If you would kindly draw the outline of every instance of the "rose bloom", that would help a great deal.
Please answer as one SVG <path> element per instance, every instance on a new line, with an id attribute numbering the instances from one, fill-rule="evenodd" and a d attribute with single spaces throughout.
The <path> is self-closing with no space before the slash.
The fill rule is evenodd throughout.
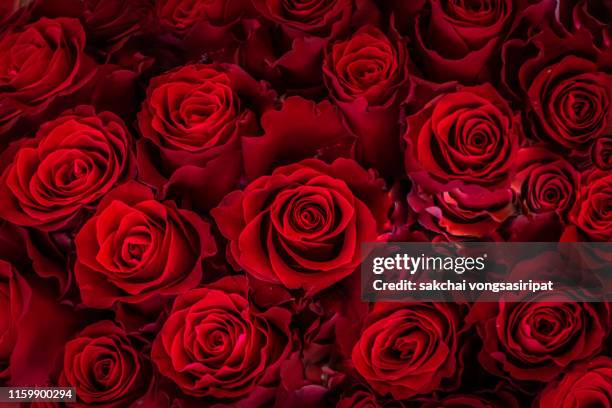
<path id="1" fill-rule="evenodd" d="M 239 18 L 251 6 L 248 1 L 240 0 L 222 0 L 218 1 L 200 0 L 159 0 L 156 4 L 156 13 L 158 18 L 164 26 L 171 28 L 180 32 L 187 30 L 204 21 L 220 25 L 224 25 Z"/>
<path id="2" fill-rule="evenodd" d="M 590 240 L 608 242 L 612 239 L 612 211 L 610 211 L 610 203 L 612 200 L 612 174 L 606 171 L 594 170 L 584 175 L 578 202 L 576 204 L 570 215 L 570 220 L 578 229 L 583 234 Z"/>
<path id="3" fill-rule="evenodd" d="M 506 303 L 502 301 L 498 304 L 486 303 L 475 304 L 467 320 L 475 322 L 483 344 L 479 359 L 484 368 L 497 375 L 506 375 L 515 380 L 546 381 L 552 380 L 574 362 L 589 359 L 600 351 L 610 331 L 610 310 L 607 303 L 575 303 L 557 299 L 554 295 L 542 294 L 533 302 Z"/>
<path id="4" fill-rule="evenodd" d="M 143 357 L 133 339 L 128 336 L 125 331 L 110 321 L 106 320 L 95 323 L 85 328 L 66 344 L 63 359 L 63 368 L 59 381 L 59 387 L 74 387 L 78 401 L 87 406 L 124 407 L 141 396 L 146 391 L 150 381 L 148 363 Z"/>
<path id="5" fill-rule="evenodd" d="M 549 384 L 541 393 L 538 397 L 534 406 L 541 408 L 552 406 L 562 408 L 575 408 L 604 407 L 609 406 L 612 396 L 612 359 L 606 356 L 600 356 L 590 361 L 575 365 L 569 369 L 559 380 Z"/>
<path id="6" fill-rule="evenodd" d="M 397 2 L 399 8 L 395 15 L 401 20 L 406 20 L 407 27 L 400 27 L 405 31 L 410 31 L 414 25 L 414 43 L 416 59 L 427 77 L 439 81 L 459 80 L 465 82 L 473 82 L 488 78 L 491 74 L 492 59 L 498 50 L 500 41 L 508 30 L 514 20 L 514 16 L 520 13 L 517 3 L 510 0 L 476 1 L 468 2 L 429 0 L 424 2 L 414 19 L 407 19 L 403 14 L 404 2 Z"/>
<path id="7" fill-rule="evenodd" d="M 409 87 L 408 64 L 406 45 L 392 26 L 390 37 L 386 35 L 376 27 L 368 25 L 361 28 L 348 40 L 332 43 L 326 50 L 323 68 L 325 82 L 334 101 L 340 108 L 348 120 L 351 128 L 360 138 L 360 153 L 364 158 L 365 164 L 373 166 L 387 175 L 401 170 L 401 162 L 399 142 L 396 136 L 399 131 L 399 105 L 407 95 Z"/>
<path id="8" fill-rule="evenodd" d="M 419 186 L 415 186 L 408 195 L 407 200 L 412 210 L 416 213 L 419 224 L 430 231 L 447 236 L 448 238 L 457 237 L 479 238 L 494 237 L 498 229 L 512 216 L 516 213 L 515 203 L 515 195 L 511 189 L 502 189 L 491 191 L 483 187 L 473 185 L 451 188 L 447 191 L 434 194 L 428 194 Z"/>
<path id="9" fill-rule="evenodd" d="M 273 306 L 261 311 L 248 302 L 248 287 L 245 277 L 227 277 L 205 287 L 194 289 L 178 296 L 167 319 L 153 344 L 152 358 L 161 373 L 175 382 L 183 392 L 191 396 L 231 400 L 246 399 L 256 406 L 260 406 L 266 394 L 266 388 L 273 387 L 277 381 L 281 364 L 287 357 L 291 349 L 291 337 L 289 329 L 291 314 L 288 310 L 277 306 Z"/>
<path id="10" fill-rule="evenodd" d="M 202 259 L 216 253 L 216 246 L 208 224 L 193 212 L 177 208 L 174 202 L 157 202 L 148 188 L 135 182 L 129 182 L 109 192 L 101 202 L 96 212 L 79 231 L 75 239 L 77 257 L 74 269 L 77 283 L 84 304 L 95 307 L 109 308 L 117 301 L 133 303 L 140 302 L 157 295 L 165 296 L 179 294 L 197 285 L 202 279 Z"/>
<path id="11" fill-rule="evenodd" d="M 249 274 L 258 279 L 273 283 L 280 283 L 291 289 L 301 288 L 312 294 L 328 287 L 354 272 L 361 261 L 361 243 L 375 241 L 378 227 L 382 225 L 389 203 L 380 181 L 360 167 L 355 161 L 340 158 L 330 165 L 314 158 L 295 164 L 277 168 L 271 175 L 258 178 L 241 191 L 230 193 L 211 213 L 223 235 L 230 241 L 230 252 L 235 261 Z"/>
<path id="12" fill-rule="evenodd" d="M 445 187 L 457 185 L 460 183 L 480 185 L 491 189 L 508 186 L 513 169 L 513 160 L 518 148 L 518 126 L 507 102 L 503 100 L 489 84 L 475 87 L 465 87 L 458 91 L 440 96 L 429 103 L 417 113 L 407 118 L 407 130 L 403 137 L 406 143 L 405 160 L 406 171 L 410 177 L 429 191 L 443 191 Z"/>
<path id="13" fill-rule="evenodd" d="M 147 91 L 147 96 L 138 115 L 138 124 L 143 137 L 138 144 L 138 163 L 141 180 L 155 187 L 164 194 L 169 190 L 179 191 L 197 206 L 206 208 L 216 205 L 221 198 L 235 187 L 241 171 L 240 139 L 243 134 L 255 134 L 257 124 L 254 113 L 244 105 L 251 101 L 261 109 L 268 103 L 268 92 L 236 65 L 209 65 L 198 64 L 184 66 L 152 79 Z"/>
<path id="14" fill-rule="evenodd" d="M 378 394 L 385 395 L 389 394 L 395 399 L 405 399 L 436 390 L 446 389 L 460 373 L 462 364 L 459 360 L 461 355 L 460 334 L 463 329 L 463 320 L 457 305 L 445 303 L 418 303 L 406 304 L 377 302 L 366 320 L 366 325 L 352 351 L 352 360 L 357 371 Z"/>
<path id="15" fill-rule="evenodd" d="M 46 230 L 56 230 L 67 226 L 85 210 L 94 207 L 98 200 L 116 184 L 133 174 L 134 160 L 131 150 L 131 136 L 122 120 L 111 112 L 96 113 L 92 107 L 80 106 L 41 126 L 34 139 L 22 140 L 11 164 L 6 168 L 0 181 L 0 194 L 7 199 L 0 201 L 0 216 L 18 225 L 31 226 Z"/>
<path id="16" fill-rule="evenodd" d="M 557 63 L 542 68 L 540 72 L 531 80 L 527 89 L 527 95 L 530 108 L 529 117 L 532 121 L 532 131 L 535 136 L 545 138 L 561 148 L 583 150 L 589 148 L 594 142 L 607 128 L 612 119 L 612 75 L 602 72 L 594 62 L 574 56 L 567 56 Z"/>
<path id="17" fill-rule="evenodd" d="M 124 43 L 132 36 L 138 34 L 147 28 L 153 8 L 153 0 L 134 0 L 130 1 L 114 0 L 85 0 L 83 14 L 84 20 L 84 24 L 87 30 L 89 40 L 103 47 L 117 48 Z"/>
<path id="18" fill-rule="evenodd" d="M 524 214 L 542 214 L 552 212 L 557 213 L 563 217 L 573 207 L 580 184 L 579 174 L 572 165 L 561 157 L 543 147 L 520 148 L 517 155 L 517 172 L 512 182 L 512 187 L 520 196 L 523 203 Z"/>
<path id="19" fill-rule="evenodd" d="M 608 171 L 612 169 L 612 136 L 603 136 L 599 137 L 593 146 L 592 151 L 592 159 L 596 167 L 602 170 Z"/>
<path id="20" fill-rule="evenodd" d="M 0 132 L 6 131 L 22 116 L 32 116 L 46 109 L 57 97 L 70 94 L 81 88 L 94 73 L 92 60 L 84 54 L 85 42 L 85 33 L 78 20 L 66 18 L 49 19 L 44 17 L 39 20 L 22 28 L 12 30 L 2 34 L 0 38 Z"/>
<path id="21" fill-rule="evenodd" d="M 0 313 L 0 382 L 4 382 L 10 379 L 11 375 L 11 369 L 10 362 L 14 347 L 17 343 L 19 330 L 20 321 L 27 308 L 31 294 L 31 291 L 25 279 L 20 276 L 12 265 L 4 260 L 0 260 L 0 309 L 3 313 Z"/>

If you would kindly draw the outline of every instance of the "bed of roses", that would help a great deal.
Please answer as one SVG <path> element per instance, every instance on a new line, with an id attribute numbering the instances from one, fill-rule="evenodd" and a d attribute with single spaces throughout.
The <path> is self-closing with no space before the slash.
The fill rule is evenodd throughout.
<path id="1" fill-rule="evenodd" d="M 612 312 L 609 304 L 560 302 L 456 304 L 446 303 L 364 303 L 359 293 L 362 242 L 530 241 L 612 241 L 612 2 L 605 0 L 11 0 L 0 4 L 0 386 L 75 386 L 79 406 L 122 407 L 307 407 L 316 406 L 531 407 L 605 407 L 612 399 Z"/>

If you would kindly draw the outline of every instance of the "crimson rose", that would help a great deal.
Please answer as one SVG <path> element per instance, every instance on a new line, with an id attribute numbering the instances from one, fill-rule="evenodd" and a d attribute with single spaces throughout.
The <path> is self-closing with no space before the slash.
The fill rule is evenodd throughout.
<path id="1" fill-rule="evenodd" d="M 119 327 L 109 320 L 98 322 L 87 327 L 66 344 L 64 352 L 63 367 L 59 382 L 59 386 L 75 388 L 78 401 L 84 403 L 83 406 L 124 407 L 141 396 L 146 391 L 150 381 L 148 365 L 133 340 Z"/>
<path id="2" fill-rule="evenodd" d="M 110 112 L 96 113 L 93 107 L 80 106 L 43 125 L 33 139 L 24 139 L 11 164 L 6 168 L 0 181 L 0 193 L 5 199 L 0 202 L 0 216 L 18 225 L 33 226 L 43 230 L 56 230 L 67 226 L 85 210 L 93 207 L 101 197 L 116 184 L 133 174 L 134 164 L 130 134 L 122 120 Z"/>
<path id="3" fill-rule="evenodd" d="M 151 191 L 144 186 L 135 182 L 129 182 L 109 192 L 101 202 L 95 215 L 84 225 L 75 238 L 77 259 L 74 270 L 83 302 L 90 306 L 109 309 L 116 301 L 139 302 L 156 295 L 176 295 L 196 286 L 202 278 L 202 259 L 217 252 L 214 240 L 210 233 L 210 226 L 193 212 L 177 208 L 173 202 L 159 202 L 154 200 Z"/>
<path id="4" fill-rule="evenodd" d="M 281 363 L 286 359 L 291 349 L 291 335 L 289 329 L 291 315 L 288 310 L 275 306 L 260 310 L 249 304 L 247 283 L 245 277 L 226 277 L 212 284 L 186 292 L 177 297 L 168 318 L 153 344 L 152 358 L 162 374 L 170 378 L 188 395 L 229 400 L 247 398 L 251 394 L 253 404 L 259 406 L 266 394 L 265 389 L 277 381 Z"/>
<path id="5" fill-rule="evenodd" d="M 442 303 L 420 303 L 406 304 L 377 302 L 368 317 L 360 338 L 353 348 L 352 359 L 357 371 L 375 391 L 382 395 L 390 394 L 394 399 L 406 399 L 438 389 L 446 389 L 462 371 L 460 334 L 463 329 L 463 321 L 457 305 Z"/>
<path id="6" fill-rule="evenodd" d="M 377 230 L 388 209 L 388 201 L 379 181 L 352 160 L 339 159 L 330 165 L 318 160 L 311 159 L 295 164 L 277 168 L 270 176 L 263 176 L 249 184 L 244 191 L 231 192 L 211 213 L 224 236 L 230 240 L 231 253 L 236 262 L 248 273 L 256 278 L 267 282 L 280 283 L 291 289 L 304 288 L 310 295 L 328 287 L 352 273 L 361 262 L 361 243 L 374 241 L 377 237 Z"/>
<path id="7" fill-rule="evenodd" d="M 20 29 L 15 29 L 2 35 L 0 39 L 0 132 L 7 131 L 19 118 L 32 116 L 46 109 L 57 97 L 70 94 L 82 87 L 87 80 L 94 74 L 93 63 L 84 53 L 85 43 L 85 32 L 78 20 L 66 18 L 48 19 L 41 19 Z"/>
<path id="8" fill-rule="evenodd" d="M 598 170 L 594 170 L 584 175 L 579 200 L 574 207 L 570 215 L 570 219 L 578 229 L 582 233 L 590 240 L 608 242 L 612 240 L 612 211 L 610 211 L 610 203 L 612 200 L 612 173 Z"/>

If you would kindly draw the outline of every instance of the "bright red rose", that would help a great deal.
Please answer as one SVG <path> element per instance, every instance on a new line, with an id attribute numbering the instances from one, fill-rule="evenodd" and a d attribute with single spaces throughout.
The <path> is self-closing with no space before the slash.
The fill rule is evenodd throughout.
<path id="1" fill-rule="evenodd" d="M 445 303 L 418 303 L 406 304 L 377 302 L 368 317 L 360 338 L 353 348 L 352 359 L 357 371 L 378 394 L 390 395 L 395 399 L 405 399 L 454 386 L 455 379 L 460 375 L 462 368 L 460 334 L 463 330 L 463 320 L 457 305 Z"/>
<path id="2" fill-rule="evenodd" d="M 3 260 L 0 260 L 0 364 L 0 383 L 5 382 L 11 378 L 11 357 L 18 338 L 20 323 L 25 312 L 31 295 L 31 291 L 25 279 L 19 275 L 11 264 Z"/>
<path id="3" fill-rule="evenodd" d="M 612 119 L 612 75 L 599 71 L 597 64 L 588 60 L 573 56 L 567 56 L 557 63 L 545 67 L 531 80 L 527 90 L 527 95 L 531 111 L 529 116 L 533 122 L 533 134 L 537 137 L 544 137 L 561 148 L 584 150 L 589 148 L 594 142 L 607 128 Z"/>
<path id="4" fill-rule="evenodd" d="M 224 236 L 230 241 L 231 254 L 237 263 L 249 274 L 263 281 L 282 284 L 291 289 L 303 288 L 311 295 L 328 287 L 354 272 L 361 261 L 361 243 L 375 241 L 389 206 L 388 199 L 379 180 L 351 160 L 339 159 L 330 165 L 318 160 L 311 159 L 295 164 L 277 168 L 271 175 L 258 178 L 241 191 L 230 193 L 211 213 Z"/>
<path id="5" fill-rule="evenodd" d="M 512 183 L 512 188 L 521 197 L 524 213 L 533 215 L 554 212 L 564 217 L 573 206 L 579 189 L 580 181 L 579 174 L 570 163 L 543 147 L 520 148 L 517 155 L 517 172 Z"/>
<path id="6" fill-rule="evenodd" d="M 606 356 L 600 356 L 591 361 L 575 365 L 568 370 L 560 380 L 549 384 L 538 397 L 534 406 L 540 408 L 544 408 L 552 406 L 562 408 L 578 408 L 601 407 L 609 406 L 612 396 L 612 359 Z"/>
<path id="7" fill-rule="evenodd" d="M 595 170 L 588 173 L 583 176 L 582 187 L 580 192 L 579 199 L 570 215 L 570 221 L 590 240 L 608 242 L 612 240 L 612 211 L 610 211 L 610 204 L 612 201 L 612 173 L 598 170 Z"/>
<path id="8" fill-rule="evenodd" d="M 208 65 L 198 64 L 185 66 L 155 78 L 150 83 L 142 109 L 138 115 L 138 124 L 143 137 L 138 143 L 138 163 L 141 180 L 157 188 L 163 198 L 169 190 L 175 191 L 197 207 L 208 208 L 217 204 L 221 198 L 235 187 L 239 178 L 241 169 L 240 138 L 244 135 L 256 134 L 257 126 L 255 116 L 250 107 L 264 109 L 272 94 L 234 65 Z"/>
<path id="9" fill-rule="evenodd" d="M 35 138 L 22 140 L 11 164 L 6 168 L 0 181 L 0 195 L 7 198 L 0 202 L 0 216 L 18 225 L 30 226 L 45 230 L 54 230 L 66 227 L 87 209 L 92 209 L 103 195 L 119 182 L 133 175 L 134 160 L 131 148 L 132 141 L 130 133 L 121 119 L 110 112 L 96 113 L 92 107 L 80 106 L 43 125 L 37 133 Z"/>
<path id="10" fill-rule="evenodd" d="M 513 168 L 513 159 L 518 148 L 519 130 L 514 116 L 507 102 L 500 97 L 493 87 L 487 84 L 475 87 L 466 87 L 456 92 L 445 94 L 433 100 L 417 113 L 407 118 L 407 128 L 404 138 L 406 143 L 405 164 L 409 176 L 428 191 L 443 191 L 450 186 L 465 184 L 474 184 L 489 188 L 508 187 Z"/>
<path id="11" fill-rule="evenodd" d="M 78 20 L 66 18 L 49 19 L 43 18 L 22 28 L 3 33 L 0 39 L 0 133 L 12 127 L 21 117 L 29 117 L 37 114 L 46 109 L 57 97 L 70 94 L 82 87 L 87 80 L 94 74 L 93 63 L 84 53 L 85 43 L 85 33 Z"/>
<path id="12" fill-rule="evenodd" d="M 276 306 L 261 310 L 249 304 L 247 283 L 245 277 L 227 277 L 205 287 L 191 290 L 177 297 L 168 318 L 153 344 L 152 358 L 162 374 L 175 382 L 183 392 L 191 396 L 213 398 L 222 400 L 255 399 L 264 398 L 267 389 L 278 381 L 280 366 L 291 350 L 291 336 L 289 326 L 292 314 L 286 309 Z"/>
<path id="13" fill-rule="evenodd" d="M 360 155 L 364 157 L 366 165 L 375 167 L 388 175 L 401 171 L 401 161 L 398 135 L 399 131 L 400 104 L 407 95 L 409 87 L 408 65 L 406 45 L 393 28 L 389 37 L 374 26 L 368 25 L 359 29 L 350 39 L 334 43 L 327 48 L 323 68 L 325 82 L 335 103 L 339 106 L 347 119 L 351 128 L 360 138 Z"/>
<path id="14" fill-rule="evenodd" d="M 59 381 L 59 386 L 75 388 L 78 401 L 76 406 L 83 406 L 124 407 L 144 394 L 151 380 L 150 375 L 149 362 L 145 361 L 139 350 L 137 341 L 126 334 L 125 331 L 109 320 L 98 322 L 87 327 L 66 344 L 63 359 L 63 368 Z"/>
<path id="15" fill-rule="evenodd" d="M 475 322 L 483 343 L 483 349 L 479 355 L 479 359 L 484 368 L 497 375 L 506 375 L 515 380 L 544 381 L 552 380 L 574 362 L 591 358 L 600 351 L 610 331 L 610 307 L 605 303 L 574 303 L 556 299 L 553 295 L 543 294 L 532 302 L 508 303 L 502 301 L 498 304 L 484 303 L 475 304 L 467 320 Z"/>
<path id="16" fill-rule="evenodd" d="M 77 259 L 74 267 L 76 279 L 84 304 L 100 308 L 109 308 L 117 301 L 132 303 L 140 302 L 157 295 L 165 296 L 178 294 L 198 285 L 202 278 L 202 259 L 216 253 L 216 247 L 209 225 L 193 212 L 177 208 L 174 202 L 157 202 L 148 188 L 135 182 L 128 182 L 109 192 L 101 202 L 95 215 L 87 221 L 75 238 Z"/>

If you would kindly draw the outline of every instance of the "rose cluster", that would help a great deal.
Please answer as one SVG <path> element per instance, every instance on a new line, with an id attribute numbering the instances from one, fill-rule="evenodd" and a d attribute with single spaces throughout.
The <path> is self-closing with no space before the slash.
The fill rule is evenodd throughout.
<path id="1" fill-rule="evenodd" d="M 0 3 L 0 386 L 74 386 L 80 407 L 388 407 L 551 407 L 609 406 L 612 396 L 612 311 L 608 303 L 579 303 L 547 298 L 531 303 L 364 303 L 359 295 L 362 242 L 429 241 L 612 241 L 612 1 L 603 0 L 12 0 Z"/>

